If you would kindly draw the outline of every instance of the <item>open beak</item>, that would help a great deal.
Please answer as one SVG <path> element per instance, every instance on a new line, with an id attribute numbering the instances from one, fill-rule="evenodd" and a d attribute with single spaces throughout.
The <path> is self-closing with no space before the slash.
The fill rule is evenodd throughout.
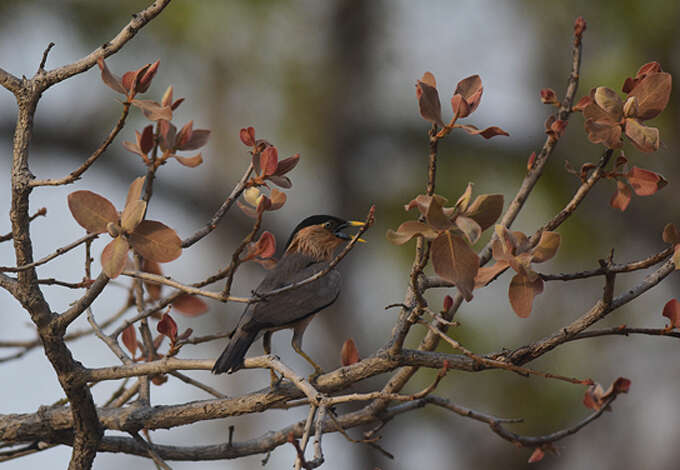
<path id="1" fill-rule="evenodd" d="M 341 231 L 349 226 L 356 227 L 360 227 L 365 225 L 365 223 L 360 221 L 348 221 L 347 223 L 342 225 L 338 227 L 334 233 L 337 237 L 346 240 L 351 240 L 353 237 Z M 357 241 L 364 243 L 366 243 L 366 240 L 359 238 Z"/>

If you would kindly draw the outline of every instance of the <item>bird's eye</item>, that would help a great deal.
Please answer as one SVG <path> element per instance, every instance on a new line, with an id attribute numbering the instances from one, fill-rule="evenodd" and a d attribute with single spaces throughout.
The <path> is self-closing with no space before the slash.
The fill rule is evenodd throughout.
<path id="1" fill-rule="evenodd" d="M 332 224 L 331 223 L 330 221 L 326 222 L 321 226 L 325 229 L 330 229 Z"/>

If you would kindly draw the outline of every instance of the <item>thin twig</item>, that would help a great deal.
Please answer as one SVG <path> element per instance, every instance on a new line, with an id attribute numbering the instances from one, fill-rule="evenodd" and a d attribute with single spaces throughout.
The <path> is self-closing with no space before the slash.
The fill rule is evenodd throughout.
<path id="1" fill-rule="evenodd" d="M 225 296 L 221 293 L 203 290 L 187 285 L 178 282 L 173 280 L 168 276 L 164 276 L 140 271 L 135 271 L 125 270 L 120 274 L 153 283 L 166 285 L 178 289 L 183 292 L 188 294 L 201 296 L 224 302 L 250 303 L 252 299 L 241 297 Z"/>
<path id="2" fill-rule="evenodd" d="M 54 252 L 42 258 L 41 259 L 25 265 L 17 267 L 0 267 L 0 272 L 18 272 L 27 270 L 46 263 L 80 245 L 98 237 L 98 234 L 88 234 L 63 247 L 59 248 Z"/>
<path id="3" fill-rule="evenodd" d="M 202 390 L 217 398 L 227 398 L 227 396 L 213 388 L 205 384 L 183 374 L 177 371 L 173 371 L 168 374 L 177 378 L 183 382 L 193 386 Z"/>
<path id="4" fill-rule="evenodd" d="M 158 468 L 165 470 L 172 470 L 164 461 L 154 450 L 151 444 L 144 439 L 137 433 L 130 433 L 134 440 L 147 448 L 149 456 L 154 462 Z"/>
<path id="5" fill-rule="evenodd" d="M 37 211 L 29 217 L 29 222 L 33 221 L 36 218 L 40 216 L 46 216 L 47 212 L 46 208 L 42 207 Z M 8 241 L 12 239 L 12 232 L 2 235 L 0 235 L 0 242 L 3 242 Z"/>
<path id="6" fill-rule="evenodd" d="M 246 187 L 246 184 L 254 168 L 252 163 L 251 163 L 239 181 L 223 204 L 204 227 L 182 241 L 182 248 L 187 248 L 189 247 L 204 237 L 217 227 L 218 223 L 221 219 L 231 207 L 236 199 L 238 198 Z"/>
<path id="7" fill-rule="evenodd" d="M 37 73 L 44 73 L 45 69 L 45 67 L 50 50 L 55 46 L 55 42 L 50 42 L 45 50 L 44 50 L 42 58 L 40 63 L 38 69 Z"/>

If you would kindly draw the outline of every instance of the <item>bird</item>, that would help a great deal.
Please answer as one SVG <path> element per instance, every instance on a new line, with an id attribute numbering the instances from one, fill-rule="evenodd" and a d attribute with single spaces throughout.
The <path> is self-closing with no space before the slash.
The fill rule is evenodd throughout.
<path id="1" fill-rule="evenodd" d="M 314 373 L 308 378 L 313 379 L 322 374 L 322 369 L 302 349 L 302 338 L 305 330 L 315 315 L 335 302 L 341 290 L 341 275 L 334 267 L 326 275 L 299 287 L 266 297 L 247 305 L 230 337 L 229 343 L 216 361 L 212 370 L 213 374 L 232 373 L 244 367 L 244 356 L 254 341 L 262 335 L 265 354 L 271 354 L 271 334 L 282 329 L 293 329 L 292 346 L 295 351 L 314 367 Z M 315 215 L 306 218 L 295 227 L 286 244 L 283 256 L 253 292 L 254 297 L 306 279 L 327 268 L 337 248 L 352 237 L 342 231 L 350 226 L 361 227 L 364 222 L 343 219 L 328 215 Z M 278 382 L 275 373 L 270 370 L 273 385 Z"/>

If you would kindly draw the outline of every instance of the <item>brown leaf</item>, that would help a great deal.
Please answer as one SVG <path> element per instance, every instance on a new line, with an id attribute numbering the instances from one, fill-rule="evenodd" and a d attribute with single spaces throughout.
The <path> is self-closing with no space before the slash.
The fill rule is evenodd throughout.
<path id="1" fill-rule="evenodd" d="M 483 231 L 492 226 L 501 214 L 503 209 L 504 201 L 503 195 L 499 194 L 484 194 L 477 197 L 473 203 L 468 208 L 465 212 L 465 216 L 469 217 L 477 222 Z"/>
<path id="2" fill-rule="evenodd" d="M 534 298 L 543 291 L 543 282 L 540 277 L 536 278 L 532 283 L 526 275 L 520 274 L 516 274 L 512 279 L 509 288 L 509 298 L 511 306 L 517 315 L 522 318 L 527 318 L 531 312 Z"/>
<path id="3" fill-rule="evenodd" d="M 436 230 L 446 230 L 452 226 L 452 222 L 444 213 L 440 198 L 432 197 L 428 205 L 426 214 L 425 214 L 427 223 Z"/>
<path id="4" fill-rule="evenodd" d="M 446 231 L 433 240 L 431 247 L 431 256 L 434 269 L 437 274 L 444 279 L 456 284 L 458 289 L 467 302 L 473 298 L 472 291 L 474 288 L 475 280 L 479 267 L 479 258 L 475 252 L 471 249 L 463 238 Z"/>
<path id="5" fill-rule="evenodd" d="M 417 221 L 406 221 L 398 227 L 397 231 L 389 230 L 387 231 L 386 238 L 392 243 L 396 245 L 403 245 L 417 235 L 421 235 L 430 240 L 434 240 L 439 234 L 428 225 Z"/>
<path id="6" fill-rule="evenodd" d="M 572 108 L 572 110 L 578 112 L 582 112 L 587 106 L 593 102 L 593 101 L 592 97 L 588 96 L 583 96 Z"/>
<path id="7" fill-rule="evenodd" d="M 276 250 L 276 241 L 274 236 L 268 231 L 264 231 L 261 235 L 256 243 L 257 247 L 257 257 L 264 259 L 269 258 L 275 254 Z"/>
<path id="8" fill-rule="evenodd" d="M 255 131 L 253 127 L 249 127 L 247 128 L 242 128 L 239 133 L 239 136 L 242 143 L 247 146 L 251 146 L 251 147 L 255 145 Z"/>
<path id="9" fill-rule="evenodd" d="M 610 206 L 621 211 L 621 212 L 625 211 L 631 200 L 632 196 L 632 191 L 630 187 L 626 183 L 621 181 L 617 181 L 617 187 L 616 191 L 612 197 L 610 201 Z"/>
<path id="10" fill-rule="evenodd" d="M 420 80 L 418 80 L 416 86 L 416 93 L 421 116 L 425 119 L 436 124 L 441 127 L 445 127 L 441 117 L 441 106 L 434 76 L 431 72 L 426 72 Z"/>
<path id="11" fill-rule="evenodd" d="M 605 393 L 600 397 L 604 400 L 612 396 L 615 396 L 621 393 L 628 393 L 631 384 L 630 380 L 624 377 L 619 377 L 613 382 Z"/>
<path id="12" fill-rule="evenodd" d="M 343 367 L 351 365 L 356 363 L 360 361 L 358 350 L 352 338 L 348 338 L 343 344 L 341 351 L 341 363 Z"/>
<path id="13" fill-rule="evenodd" d="M 292 185 L 291 180 L 286 176 L 272 175 L 267 178 L 271 181 L 271 182 L 280 187 L 287 189 L 292 187 Z"/>
<path id="14" fill-rule="evenodd" d="M 170 122 L 167 120 L 159 120 L 159 126 L 160 140 L 159 144 L 162 151 L 172 151 L 175 146 L 177 131 L 176 127 Z"/>
<path id="15" fill-rule="evenodd" d="M 677 299 L 673 298 L 666 303 L 664 307 L 662 312 L 662 316 L 666 317 L 670 320 L 670 325 L 674 328 L 680 328 L 680 303 Z"/>
<path id="16" fill-rule="evenodd" d="M 609 118 L 615 121 L 619 121 L 623 115 L 623 102 L 616 92 L 606 87 L 597 87 L 593 98 L 595 103 L 609 116 Z"/>
<path id="17" fill-rule="evenodd" d="M 645 126 L 639 121 L 633 118 L 627 118 L 625 121 L 625 134 L 631 141 L 636 148 L 641 151 L 647 153 L 657 151 L 660 145 L 659 130 L 656 128 Z"/>
<path id="18" fill-rule="evenodd" d="M 180 148 L 180 149 L 185 151 L 198 149 L 206 145 L 209 139 L 211 131 L 203 129 L 197 129 L 192 131 L 189 138 Z"/>
<path id="19" fill-rule="evenodd" d="M 655 194 L 659 190 L 666 186 L 667 182 L 662 175 L 656 173 L 649 170 L 639 168 L 634 166 L 626 176 L 635 193 L 640 196 L 647 196 Z"/>
<path id="20" fill-rule="evenodd" d="M 663 241 L 670 244 L 674 245 L 680 243 L 680 232 L 677 228 L 673 223 L 668 223 L 664 228 L 662 236 Z"/>
<path id="21" fill-rule="evenodd" d="M 265 149 L 260 155 L 260 162 L 261 172 L 262 176 L 270 176 L 275 174 L 277 169 L 278 163 L 278 153 L 276 147 L 270 146 Z"/>
<path id="22" fill-rule="evenodd" d="M 541 263 L 550 259 L 555 255 L 560 245 L 561 239 L 560 235 L 556 232 L 548 231 L 543 231 L 536 247 L 532 251 L 532 256 L 531 261 L 535 263 Z"/>
<path id="23" fill-rule="evenodd" d="M 161 119 L 170 121 L 172 118 L 172 109 L 167 106 L 163 107 L 158 103 L 154 101 L 150 100 L 141 100 L 133 99 L 131 103 L 142 110 L 146 118 L 152 121 L 156 121 Z"/>
<path id="24" fill-rule="evenodd" d="M 497 261 L 495 264 L 489 267 L 480 267 L 477 274 L 475 278 L 475 288 L 479 288 L 485 286 L 508 268 L 510 264 L 506 261 Z"/>
<path id="25" fill-rule="evenodd" d="M 236 203 L 239 208 L 246 216 L 253 218 L 257 218 L 258 214 L 256 210 L 253 208 L 242 203 L 238 200 L 237 199 Z"/>
<path id="26" fill-rule="evenodd" d="M 126 207 L 131 203 L 140 199 L 145 180 L 145 177 L 137 177 L 131 184 L 128 191 L 125 204 Z"/>
<path id="27" fill-rule="evenodd" d="M 662 72 L 658 73 L 651 73 L 639 82 L 628 95 L 637 97 L 638 103 L 638 110 L 637 117 L 643 121 L 651 119 L 655 117 L 665 109 L 669 101 L 672 85 L 672 78 L 669 73 Z"/>
<path id="28" fill-rule="evenodd" d="M 466 106 L 462 107 L 459 106 L 458 109 L 454 109 L 454 115 L 458 112 L 457 117 L 462 118 L 466 117 L 476 110 L 481 100 L 483 89 L 480 76 L 478 75 L 472 75 L 458 82 L 457 86 L 454 92 L 454 96 L 459 95 L 464 99 Z"/>
<path id="29" fill-rule="evenodd" d="M 139 79 L 136 89 L 137 93 L 143 93 L 147 91 L 159 67 L 160 60 L 158 60 L 152 64 L 148 64 L 146 68 L 143 73 Z"/>
<path id="30" fill-rule="evenodd" d="M 203 161 L 201 152 L 193 157 L 184 157 L 176 155 L 173 155 L 178 162 L 184 166 L 192 168 L 200 165 Z"/>
<path id="31" fill-rule="evenodd" d="M 118 236 L 105 246 L 101 256 L 101 262 L 104 273 L 111 279 L 118 277 L 124 268 L 127 260 L 127 255 L 129 248 L 128 242 L 122 236 Z"/>
<path id="32" fill-rule="evenodd" d="M 127 94 L 127 90 L 123 87 L 121 78 L 118 76 L 111 73 L 107 66 L 103 57 L 99 57 L 97 60 L 97 63 L 101 71 L 101 77 L 103 82 L 108 86 L 115 91 L 123 94 Z"/>
<path id="33" fill-rule="evenodd" d="M 281 176 L 293 170 L 298 163 L 300 158 L 299 153 L 278 162 L 277 169 L 274 175 Z"/>
<path id="34" fill-rule="evenodd" d="M 134 358 L 138 345 L 137 343 L 136 330 L 133 324 L 131 324 L 123 330 L 122 335 L 122 339 L 123 343 Z"/>
<path id="35" fill-rule="evenodd" d="M 272 211 L 280 209 L 285 203 L 287 199 L 286 194 L 280 191 L 273 187 L 271 191 L 269 197 L 271 201 L 271 206 L 268 210 Z"/>
<path id="36" fill-rule="evenodd" d="M 67 199 L 69 208 L 77 223 L 91 233 L 102 233 L 107 232 L 107 223 L 117 223 L 119 219 L 118 212 L 111 202 L 99 195 L 90 191 L 80 190 L 69 194 Z"/>
<path id="37" fill-rule="evenodd" d="M 537 447 L 538 448 L 535 448 L 530 457 L 528 460 L 528 463 L 535 463 L 540 461 L 544 458 L 545 454 L 543 450 L 542 449 Z"/>
<path id="38" fill-rule="evenodd" d="M 138 144 L 140 149 L 144 154 L 148 154 L 153 148 L 154 140 L 153 129 L 153 125 L 149 125 L 144 128 L 142 133 L 140 134 L 136 131 Z"/>
<path id="39" fill-rule="evenodd" d="M 557 98 L 555 91 L 550 88 L 545 88 L 540 90 L 540 98 L 543 104 L 559 104 L 559 100 Z"/>
<path id="40" fill-rule="evenodd" d="M 456 202 L 455 207 L 459 212 L 466 212 L 468 208 L 472 195 L 472 191 L 473 183 L 469 182 L 466 187 L 464 193 L 460 196 Z"/>
<path id="41" fill-rule="evenodd" d="M 161 296 L 162 285 L 156 283 L 145 281 L 144 284 L 147 291 L 152 300 L 159 300 Z M 158 275 L 163 275 L 160 265 L 156 262 L 145 259 L 144 258 L 142 266 L 142 271 L 145 272 Z"/>
<path id="42" fill-rule="evenodd" d="M 459 215 L 455 220 L 455 224 L 457 227 L 464 235 L 471 245 L 474 245 L 479 239 L 481 235 L 482 230 L 478 223 L 473 219 L 465 216 Z"/>
<path id="43" fill-rule="evenodd" d="M 508 133 L 499 127 L 495 126 L 489 127 L 482 130 L 473 125 L 458 125 L 457 123 L 455 127 L 459 127 L 469 134 L 474 135 L 480 135 L 486 139 L 489 139 L 495 136 L 501 135 L 505 136 L 509 136 L 509 133 Z"/>
<path id="44" fill-rule="evenodd" d="M 672 258 L 672 260 L 675 266 L 675 270 L 680 270 L 680 244 L 676 244 L 674 247 L 674 252 Z"/>
<path id="45" fill-rule="evenodd" d="M 450 295 L 446 295 L 444 298 L 443 303 L 443 309 L 442 313 L 446 313 L 446 312 L 450 311 L 453 305 L 453 299 Z"/>
<path id="46" fill-rule="evenodd" d="M 188 142 L 192 135 L 193 131 L 193 120 L 191 120 L 181 128 L 177 135 L 176 139 L 176 143 L 175 147 L 178 149 L 183 149 Z"/>
<path id="47" fill-rule="evenodd" d="M 129 236 L 130 243 L 135 251 L 145 258 L 154 261 L 161 263 L 172 261 L 181 255 L 181 240 L 178 236 L 175 231 L 158 221 L 143 220 Z"/>
<path id="48" fill-rule="evenodd" d="M 121 228 L 127 233 L 131 233 L 139 224 L 143 219 L 146 208 L 146 202 L 140 199 L 136 199 L 126 206 L 121 215 Z"/>
<path id="49" fill-rule="evenodd" d="M 172 342 L 176 342 L 178 328 L 176 323 L 172 317 L 168 313 L 164 313 L 161 320 L 157 326 L 157 331 L 161 334 L 168 337 Z"/>
<path id="50" fill-rule="evenodd" d="M 208 305 L 202 300 L 196 296 L 183 293 L 172 302 L 173 307 L 182 314 L 189 317 L 193 317 L 201 315 L 208 311 Z"/>

